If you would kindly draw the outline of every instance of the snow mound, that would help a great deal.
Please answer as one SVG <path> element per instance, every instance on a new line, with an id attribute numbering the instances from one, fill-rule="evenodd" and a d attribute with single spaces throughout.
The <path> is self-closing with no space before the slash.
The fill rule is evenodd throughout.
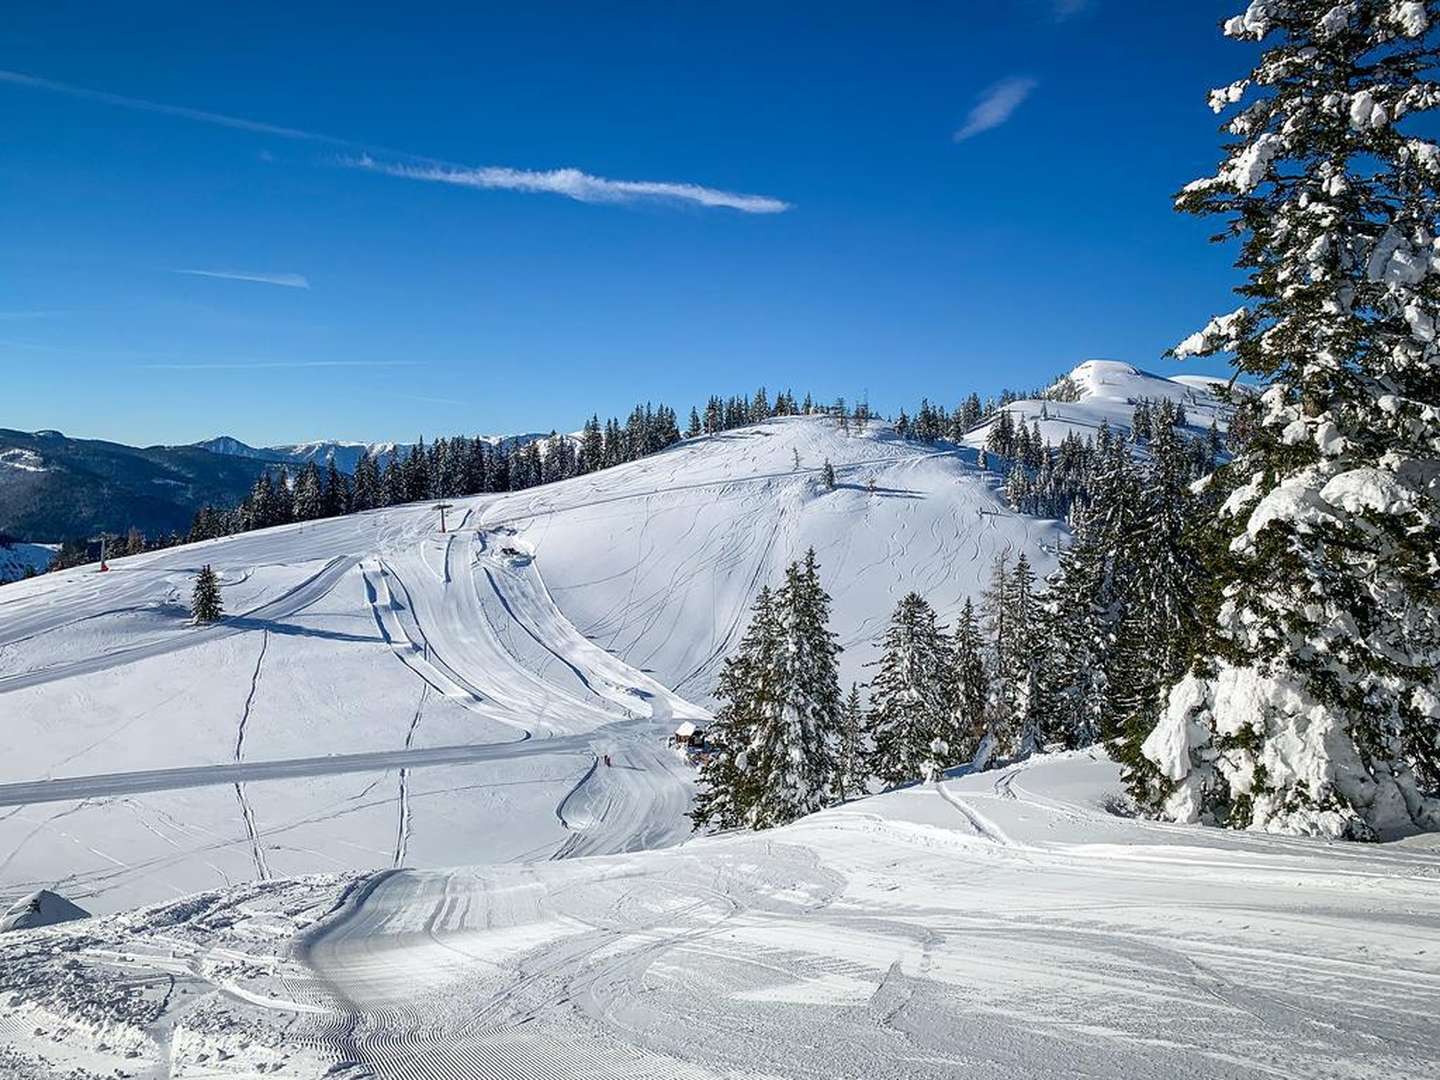
<path id="1" fill-rule="evenodd" d="M 1067 384 L 1078 400 L 1023 399 L 1004 406 L 1004 410 L 1027 427 L 1038 426 L 1043 439 L 1056 446 L 1072 433 L 1083 439 L 1094 437 L 1103 422 L 1114 432 L 1131 433 L 1134 406 L 1142 401 L 1172 400 L 1182 407 L 1186 421 L 1184 432 L 1193 438 L 1205 434 L 1213 423 L 1221 433 L 1227 431 L 1231 407 L 1223 398 L 1228 379 L 1202 375 L 1160 376 L 1120 361 L 1095 359 L 1082 362 L 1050 390 L 1060 396 L 1060 388 Z M 963 442 L 977 449 L 984 446 L 993 419 L 967 433 Z"/>
<path id="2" fill-rule="evenodd" d="M 40 890 L 22 898 L 9 908 L 0 919 L 0 933 L 18 930 L 25 930 L 88 918 L 88 912 L 58 894 L 48 890 Z"/>

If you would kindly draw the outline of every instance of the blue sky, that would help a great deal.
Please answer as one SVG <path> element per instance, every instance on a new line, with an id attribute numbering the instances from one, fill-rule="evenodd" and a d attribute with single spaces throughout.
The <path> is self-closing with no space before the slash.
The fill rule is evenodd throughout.
<path id="1" fill-rule="evenodd" d="M 885 412 L 929 394 L 951 404 L 967 392 L 1034 385 L 1090 356 L 1174 371 L 1159 354 L 1230 303 L 1234 250 L 1206 244 L 1214 224 L 1175 215 L 1170 194 L 1214 167 L 1220 138 L 1204 92 L 1243 73 L 1251 56 L 1216 30 L 1237 1 L 1041 0 L 866 5 L 678 4 L 403 6 L 154 3 L 120 7 L 24 0 L 9 7 L 0 47 L 0 235 L 0 425 L 144 443 L 189 441 L 224 431 L 256 444 L 319 437 L 378 439 L 453 432 L 574 428 L 592 411 L 622 413 L 646 397 L 685 409 L 708 393 L 766 386 L 868 399 Z"/>

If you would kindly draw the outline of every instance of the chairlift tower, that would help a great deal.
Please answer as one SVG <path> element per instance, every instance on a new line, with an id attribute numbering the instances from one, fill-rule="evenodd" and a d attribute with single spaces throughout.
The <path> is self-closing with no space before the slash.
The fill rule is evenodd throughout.
<path id="1" fill-rule="evenodd" d="M 440 515 L 440 531 L 442 534 L 446 532 L 446 525 L 445 512 L 453 507 L 452 503 L 441 502 L 433 508 L 438 510 Z"/>

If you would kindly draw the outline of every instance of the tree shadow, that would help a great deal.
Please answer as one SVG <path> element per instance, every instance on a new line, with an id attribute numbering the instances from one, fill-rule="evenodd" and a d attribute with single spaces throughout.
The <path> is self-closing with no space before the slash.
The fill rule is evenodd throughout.
<path id="1" fill-rule="evenodd" d="M 372 643 L 384 643 L 383 636 L 355 634 L 309 627 L 267 619 L 247 616 L 235 616 L 221 619 L 221 625 L 233 628 L 250 631 L 259 630 L 282 636 L 295 636 L 337 641 Z"/>
<path id="2" fill-rule="evenodd" d="M 847 489 L 889 498 L 924 499 L 925 493 L 912 489 L 881 487 L 877 486 L 872 488 L 867 485 L 848 482 L 836 482 L 835 489 Z"/>

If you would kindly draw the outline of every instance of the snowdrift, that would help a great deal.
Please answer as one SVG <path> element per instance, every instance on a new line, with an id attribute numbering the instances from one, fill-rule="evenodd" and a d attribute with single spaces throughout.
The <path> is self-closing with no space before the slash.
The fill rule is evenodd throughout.
<path id="1" fill-rule="evenodd" d="M 666 850 L 540 863 L 246 884 L 146 910 L 0 938 L 0 1026 L 17 1076 L 154 1071 L 177 1077 L 634 1077 L 716 1080 L 725 1077 L 1130 1078 L 1323 1076 L 1350 1079 L 1432 1075 L 1440 1034 L 1431 1019 L 1440 1005 L 1440 853 L 1407 846 L 1347 845 L 1138 822 L 1107 811 L 1120 786 L 1116 765 L 1080 752 L 858 800 L 769 833 L 714 836 Z"/>

